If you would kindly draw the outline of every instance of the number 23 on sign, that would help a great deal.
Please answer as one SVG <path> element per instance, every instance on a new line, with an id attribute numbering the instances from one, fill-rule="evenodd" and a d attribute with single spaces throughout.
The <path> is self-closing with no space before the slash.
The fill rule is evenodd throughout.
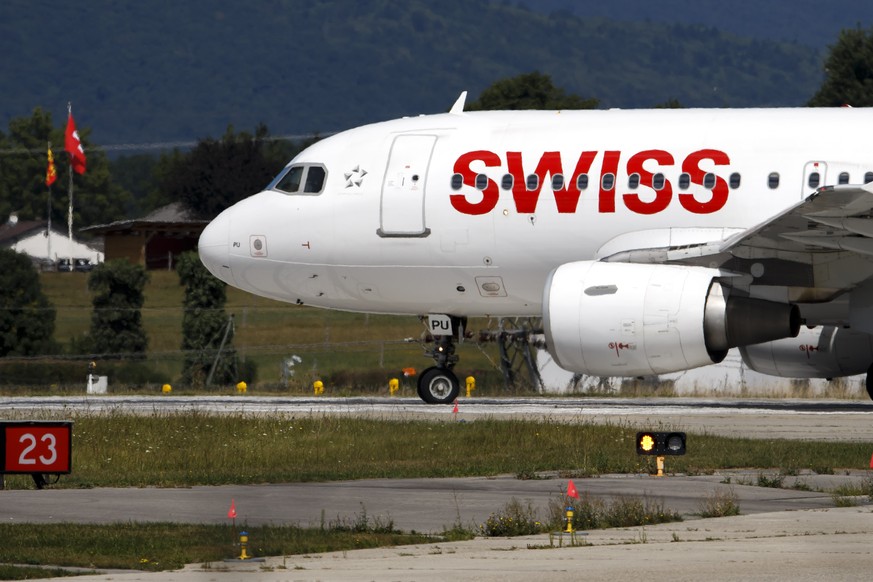
<path id="1" fill-rule="evenodd" d="M 7 474 L 18 473 L 69 473 L 71 469 L 71 423 L 20 423 L 14 422 L 6 423 L 0 422 L 2 429 L 2 436 L 5 443 L 3 448 L 5 455 L 2 472 Z"/>

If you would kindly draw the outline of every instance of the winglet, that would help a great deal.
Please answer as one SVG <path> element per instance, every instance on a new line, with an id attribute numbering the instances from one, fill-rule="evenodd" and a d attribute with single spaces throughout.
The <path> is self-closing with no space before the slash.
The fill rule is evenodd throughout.
<path id="1" fill-rule="evenodd" d="M 451 108 L 449 113 L 456 114 L 460 114 L 464 112 L 464 108 L 467 95 L 467 91 L 463 91 L 458 98 Z"/>

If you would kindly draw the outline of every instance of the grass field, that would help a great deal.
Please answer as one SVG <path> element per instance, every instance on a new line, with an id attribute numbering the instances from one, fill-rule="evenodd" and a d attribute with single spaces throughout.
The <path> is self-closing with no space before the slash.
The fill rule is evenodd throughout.
<path id="1" fill-rule="evenodd" d="M 481 476 L 508 474 L 528 477 L 548 471 L 580 476 L 610 473 L 653 472 L 654 458 L 637 456 L 634 444 L 637 428 L 622 425 L 568 424 L 550 421 L 480 419 L 471 422 L 370 419 L 326 416 L 210 415 L 188 411 L 176 414 L 156 413 L 140 416 L 121 413 L 74 415 L 73 474 L 61 478 L 57 488 L 179 486 L 330 481 L 367 478 L 407 478 Z M 809 468 L 817 473 L 866 468 L 870 458 L 869 443 L 834 443 L 744 439 L 694 435 L 687 455 L 670 459 L 671 471 L 693 474 L 748 467 L 774 469 L 793 474 Z M 30 476 L 7 476 L 8 488 L 32 488 Z"/>
<path id="2" fill-rule="evenodd" d="M 283 378 L 283 361 L 296 354 L 303 360 L 294 367 L 293 388 L 309 387 L 313 381 L 327 375 L 354 373 L 385 385 L 404 368 L 423 369 L 432 365 L 432 360 L 424 355 L 418 340 L 426 329 L 416 316 L 381 316 L 339 312 L 283 303 L 255 296 L 233 288 L 228 288 L 226 312 L 235 316 L 233 343 L 242 358 L 254 360 L 258 367 L 259 383 L 277 385 Z M 151 271 L 142 312 L 144 325 L 149 341 L 148 363 L 173 379 L 181 372 L 181 330 L 183 290 L 174 271 Z M 91 297 L 87 287 L 87 273 L 62 273 L 49 272 L 40 274 L 43 290 L 57 310 L 55 339 L 67 348 L 73 339 L 88 332 L 91 315 Z M 487 346 L 482 350 L 470 342 L 458 346 L 463 359 L 457 369 L 461 379 L 473 373 L 482 389 L 491 382 L 502 385 L 496 347 Z M 479 320 L 474 329 L 489 327 L 489 321 Z"/>

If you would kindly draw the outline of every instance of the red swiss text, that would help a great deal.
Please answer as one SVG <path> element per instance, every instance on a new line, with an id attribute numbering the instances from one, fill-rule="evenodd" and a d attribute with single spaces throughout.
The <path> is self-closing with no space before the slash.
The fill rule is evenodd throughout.
<path id="1" fill-rule="evenodd" d="M 579 176 L 591 174 L 592 180 L 592 192 L 596 192 L 599 213 L 615 213 L 617 203 L 638 214 L 649 215 L 663 212 L 674 199 L 674 184 L 659 170 L 679 166 L 683 174 L 687 174 L 690 185 L 700 186 L 707 192 L 701 200 L 699 187 L 696 193 L 680 192 L 675 197 L 684 209 L 694 214 L 711 214 L 724 207 L 728 199 L 729 189 L 727 181 L 714 170 L 704 170 L 702 166 L 728 166 L 731 160 L 725 152 L 713 149 L 703 149 L 688 154 L 679 164 L 672 154 L 664 150 L 650 149 L 626 156 L 620 151 L 583 151 L 566 169 L 571 171 L 565 174 L 565 160 L 558 151 L 543 152 L 532 173 L 530 160 L 523 160 L 522 152 L 514 151 L 506 152 L 505 160 L 495 152 L 484 150 L 470 151 L 459 156 L 454 165 L 454 172 L 462 177 L 462 184 L 476 188 L 477 175 L 484 174 L 486 169 L 505 167 L 512 180 L 511 193 L 518 213 L 536 213 L 543 185 L 552 184 L 546 178 L 559 175 L 565 178 L 560 188 L 551 188 L 558 213 L 575 213 L 582 193 L 578 181 Z M 487 214 L 495 208 L 499 199 L 499 185 L 489 176 L 483 186 L 481 179 L 476 194 L 450 194 L 451 205 L 459 212 L 471 215 Z M 617 193 L 619 169 L 623 169 L 628 177 L 635 174 L 639 177 L 638 188 L 645 188 L 646 196 L 641 196 L 636 192 Z M 534 173 L 537 178 L 535 187 L 529 188 L 526 177 Z M 600 174 L 591 171 L 599 156 Z M 608 175 L 613 177 L 610 184 L 601 178 Z M 705 184 L 706 174 L 711 174 L 710 183 Z"/>

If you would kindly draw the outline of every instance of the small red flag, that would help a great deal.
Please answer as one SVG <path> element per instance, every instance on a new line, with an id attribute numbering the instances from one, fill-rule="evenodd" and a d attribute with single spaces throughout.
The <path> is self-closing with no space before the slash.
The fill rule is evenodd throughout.
<path id="1" fill-rule="evenodd" d="M 53 154 L 50 147 L 47 150 L 47 159 L 48 161 L 47 166 L 46 177 L 45 182 L 47 186 L 51 186 L 55 182 L 57 178 L 56 170 L 54 162 Z"/>
<path id="2" fill-rule="evenodd" d="M 234 499 L 232 497 L 230 508 L 227 514 L 227 518 L 235 519 L 237 516 Z"/>
<path id="3" fill-rule="evenodd" d="M 457 399 L 454 401 L 453 414 L 457 414 L 459 412 L 458 401 Z"/>
<path id="4" fill-rule="evenodd" d="M 578 499 L 579 495 L 575 485 L 572 480 L 569 480 L 567 488 L 567 496 Z"/>
<path id="5" fill-rule="evenodd" d="M 68 117 L 65 138 L 65 150 L 70 154 L 70 162 L 74 171 L 79 174 L 84 174 L 86 167 L 86 157 L 70 110 Z"/>
<path id="6" fill-rule="evenodd" d="M 871 456 L 870 467 L 872 470 L 873 468 L 873 456 Z"/>

